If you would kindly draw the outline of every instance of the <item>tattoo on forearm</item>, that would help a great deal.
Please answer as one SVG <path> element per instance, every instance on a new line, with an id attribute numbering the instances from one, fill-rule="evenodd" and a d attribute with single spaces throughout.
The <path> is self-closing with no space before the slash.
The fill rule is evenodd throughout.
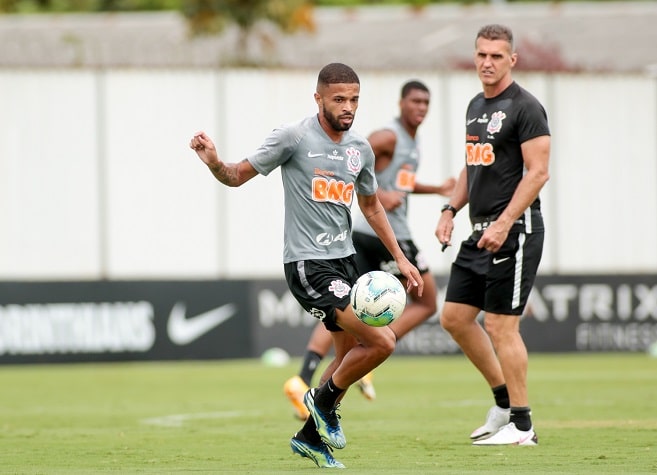
<path id="1" fill-rule="evenodd" d="M 377 214 L 381 212 L 383 210 L 380 208 L 373 213 L 367 216 L 366 217 L 367 221 L 368 220 L 373 217 Z"/>
<path id="2" fill-rule="evenodd" d="M 226 164 L 222 162 L 214 167 L 213 166 L 211 170 L 217 180 L 224 184 L 228 186 L 235 186 L 239 183 L 239 179 L 238 164 Z"/>

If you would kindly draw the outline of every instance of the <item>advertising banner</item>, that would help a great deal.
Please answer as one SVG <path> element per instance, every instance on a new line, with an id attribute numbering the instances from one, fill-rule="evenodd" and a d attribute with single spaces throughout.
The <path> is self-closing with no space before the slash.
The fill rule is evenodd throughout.
<path id="1" fill-rule="evenodd" d="M 283 280 L 265 280 L 32 282 L 0 283 L 0 363 L 53 363 L 62 362 L 214 359 L 259 357 L 268 348 L 281 347 L 292 356 L 302 355 L 311 332 L 317 321 L 305 312 L 292 296 Z M 520 325 L 529 352 L 629 352 L 646 351 L 657 339 L 657 275 L 551 275 L 538 277 Z M 432 355 L 459 353 L 460 349 L 439 324 L 438 313 L 399 341 L 395 354 Z M 438 308 L 442 307 L 446 278 L 437 276 Z"/>
<path id="2" fill-rule="evenodd" d="M 540 276 L 531 294 L 526 314 L 521 323 L 521 330 L 529 350 L 546 352 L 585 351 L 607 352 L 622 351 L 645 351 L 652 343 L 657 342 L 657 275 L 640 275 Z"/>
<path id="3" fill-rule="evenodd" d="M 251 337 L 245 281 L 119 282 L 95 281 L 90 282 L 15 283 L 0 283 L 0 363 L 13 363 L 198 359 L 238 358 L 251 356 Z"/>
<path id="4" fill-rule="evenodd" d="M 250 314 L 250 322 L 252 330 L 253 356 L 261 355 L 265 350 L 275 347 L 282 348 L 291 355 L 303 355 L 307 343 L 311 333 L 318 320 L 312 317 L 302 308 L 289 291 L 286 282 L 282 280 L 256 280 L 251 282 L 249 300 L 252 304 L 252 310 Z"/>

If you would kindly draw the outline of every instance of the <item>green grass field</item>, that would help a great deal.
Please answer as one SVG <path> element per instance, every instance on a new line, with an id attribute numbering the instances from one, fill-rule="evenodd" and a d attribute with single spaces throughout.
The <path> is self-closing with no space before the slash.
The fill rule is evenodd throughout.
<path id="1" fill-rule="evenodd" d="M 298 369 L 298 359 L 281 368 L 264 367 L 258 360 L 202 362 L 0 366 L 0 473 L 24 474 L 151 473 L 316 473 L 319 469 L 310 461 L 291 454 L 288 439 L 300 426 L 282 392 L 282 383 Z M 493 398 L 480 377 L 462 356 L 436 357 L 393 357 L 375 372 L 377 401 L 366 401 L 356 389 L 349 392 L 342 405 L 342 424 L 348 440 L 346 449 L 333 452 L 350 473 L 437 474 L 566 474 L 657 473 L 657 360 L 642 354 L 600 354 L 553 355 L 531 354 L 530 359 L 530 396 L 539 447 L 474 447 L 469 444 L 468 433 L 481 423 Z"/>

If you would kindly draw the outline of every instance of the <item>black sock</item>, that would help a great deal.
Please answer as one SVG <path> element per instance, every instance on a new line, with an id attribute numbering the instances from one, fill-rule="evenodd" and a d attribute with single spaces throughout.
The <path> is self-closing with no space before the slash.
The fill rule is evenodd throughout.
<path id="1" fill-rule="evenodd" d="M 303 427 L 295 436 L 300 439 L 309 442 L 314 445 L 318 445 L 321 440 L 321 438 L 318 433 L 316 427 L 313 417 L 308 417 Z"/>
<path id="2" fill-rule="evenodd" d="M 531 415 L 530 407 L 511 407 L 510 416 L 510 422 L 513 422 L 518 430 L 524 431 L 528 431 L 532 428 Z"/>
<path id="3" fill-rule="evenodd" d="M 327 412 L 331 410 L 335 407 L 338 398 L 343 394 L 345 390 L 336 386 L 331 376 L 327 382 L 316 390 L 314 402 L 317 407 L 323 412 Z"/>
<path id="4" fill-rule="evenodd" d="M 299 374 L 300 378 L 309 386 L 311 386 L 311 382 L 315 372 L 319 364 L 324 357 L 313 351 L 306 351 Z"/>
<path id="5" fill-rule="evenodd" d="M 506 384 L 504 384 L 499 386 L 492 388 L 492 390 L 495 400 L 496 405 L 501 408 L 506 409 L 510 408 L 510 402 L 507 388 Z"/>

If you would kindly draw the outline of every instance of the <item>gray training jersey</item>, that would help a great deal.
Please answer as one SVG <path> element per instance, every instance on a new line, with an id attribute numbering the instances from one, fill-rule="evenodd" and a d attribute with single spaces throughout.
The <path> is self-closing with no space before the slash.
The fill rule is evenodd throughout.
<path id="1" fill-rule="evenodd" d="M 384 128 L 393 131 L 397 137 L 392 159 L 388 167 L 381 171 L 376 173 L 376 178 L 379 186 L 384 190 L 390 190 L 403 191 L 409 193 L 413 192 L 415 184 L 415 175 L 419 161 L 419 153 L 416 140 L 411 137 L 403 127 L 399 119 L 395 119 Z M 400 206 L 386 213 L 397 240 L 408 240 L 413 239 L 407 221 L 408 203 L 407 194 Z M 354 230 L 374 236 L 376 235 L 362 215 L 358 215 L 354 222 Z"/>
<path id="2" fill-rule="evenodd" d="M 310 259 L 329 259 L 342 258 L 355 253 L 351 235 L 351 206 L 356 197 L 355 193 L 369 196 L 376 192 L 377 186 L 374 170 L 374 154 L 367 140 L 353 131 L 346 131 L 339 145 L 332 141 L 320 126 L 318 117 L 314 115 L 296 123 L 285 125 L 275 129 L 258 149 L 247 159 L 260 174 L 267 175 L 277 167 L 281 167 L 285 204 L 284 243 L 284 263 Z"/>

